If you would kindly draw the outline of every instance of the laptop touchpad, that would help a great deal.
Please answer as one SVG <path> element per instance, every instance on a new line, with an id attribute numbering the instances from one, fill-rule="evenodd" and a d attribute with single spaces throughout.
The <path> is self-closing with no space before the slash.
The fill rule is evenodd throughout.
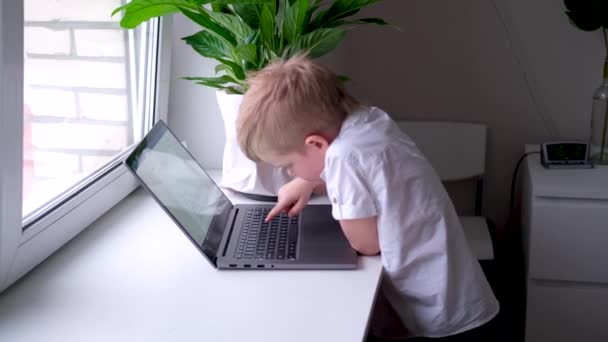
<path id="1" fill-rule="evenodd" d="M 338 221 L 334 220 L 331 214 L 331 206 L 327 205 L 308 205 L 302 213 L 300 225 L 301 229 L 300 236 L 300 258 L 313 259 L 320 258 L 325 259 L 329 256 L 334 256 L 337 258 L 342 258 L 349 254 L 354 253 L 342 231 Z"/>

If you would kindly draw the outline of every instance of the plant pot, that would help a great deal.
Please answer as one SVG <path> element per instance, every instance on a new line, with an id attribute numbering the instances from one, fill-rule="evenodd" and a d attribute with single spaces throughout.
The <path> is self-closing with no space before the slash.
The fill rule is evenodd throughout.
<path id="1" fill-rule="evenodd" d="M 256 163 L 248 159 L 239 147 L 236 137 L 236 121 L 240 104 L 242 100 L 242 95 L 232 94 L 228 94 L 222 91 L 217 91 L 216 96 L 224 124 L 226 140 L 223 156 L 223 161 L 222 180 L 220 185 L 245 194 L 254 195 L 260 198 L 267 196 L 276 196 L 280 187 L 286 183 L 291 179 L 284 170 L 276 168 L 269 164 L 265 163 Z"/>

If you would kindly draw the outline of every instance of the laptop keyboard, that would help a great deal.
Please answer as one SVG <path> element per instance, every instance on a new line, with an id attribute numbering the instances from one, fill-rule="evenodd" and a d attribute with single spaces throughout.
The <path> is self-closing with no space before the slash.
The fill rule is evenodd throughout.
<path id="1" fill-rule="evenodd" d="M 297 244 L 298 236 L 298 216 L 290 218 L 283 212 L 279 215 L 275 216 L 270 222 L 264 222 L 264 218 L 268 215 L 270 208 L 253 208 L 247 210 L 241 235 L 239 239 L 239 244 L 235 256 L 238 259 L 296 259 Z"/>

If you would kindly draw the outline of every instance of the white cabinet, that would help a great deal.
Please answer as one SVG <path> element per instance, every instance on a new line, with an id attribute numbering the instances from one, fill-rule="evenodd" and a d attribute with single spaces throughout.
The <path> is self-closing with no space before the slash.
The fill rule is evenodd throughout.
<path id="1" fill-rule="evenodd" d="M 528 156 L 523 172 L 522 212 L 523 236 L 527 280 L 526 342 L 569 342 L 573 341 L 608 342 L 608 167 L 597 167 L 593 169 L 559 170 L 547 170 L 539 163 L 539 154 Z"/>

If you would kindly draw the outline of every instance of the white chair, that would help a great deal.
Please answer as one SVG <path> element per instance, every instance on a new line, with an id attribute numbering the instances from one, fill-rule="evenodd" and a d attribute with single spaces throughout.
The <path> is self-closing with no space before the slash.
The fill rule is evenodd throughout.
<path id="1" fill-rule="evenodd" d="M 481 124 L 450 122 L 412 121 L 399 121 L 398 125 L 416 144 L 432 165 L 444 183 L 448 183 L 471 180 L 475 181 L 474 216 L 460 216 L 461 222 L 470 247 L 479 261 L 485 261 L 494 260 L 494 245 L 492 237 L 494 230 L 494 225 L 487 219 L 481 215 L 483 187 L 483 178 L 485 171 L 486 139 L 486 126 Z"/>

